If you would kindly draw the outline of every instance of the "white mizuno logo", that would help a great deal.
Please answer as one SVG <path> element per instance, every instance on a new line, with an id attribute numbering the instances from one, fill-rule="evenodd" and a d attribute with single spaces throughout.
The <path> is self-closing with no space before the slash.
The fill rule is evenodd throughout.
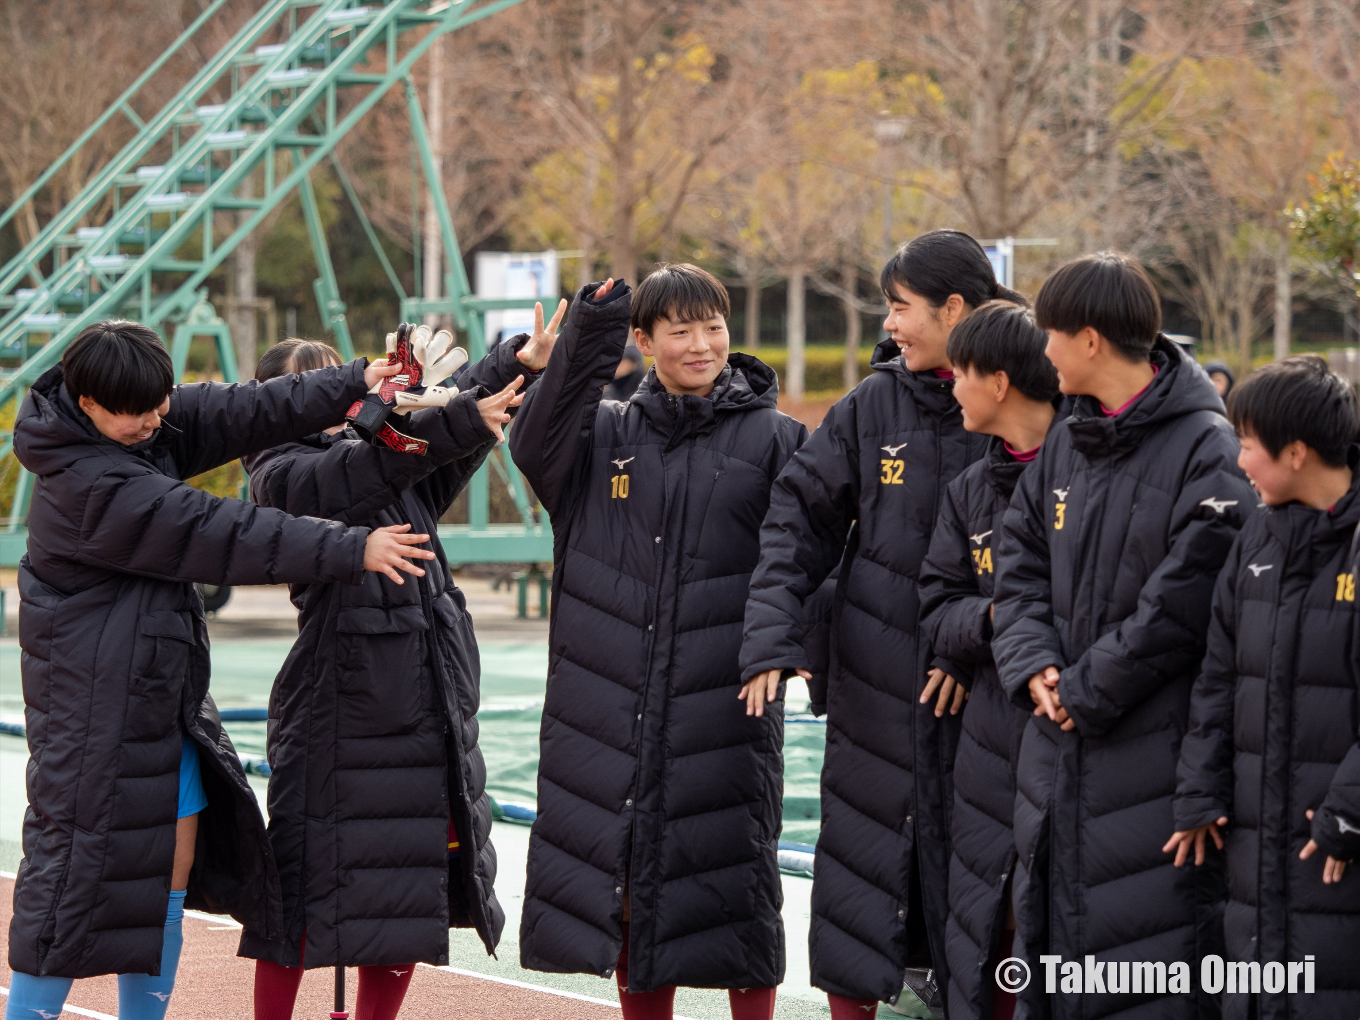
<path id="1" fill-rule="evenodd" d="M 152 995 L 162 1002 L 167 1001 L 171 993 L 165 992 L 150 991 L 146 994 Z"/>
<path id="2" fill-rule="evenodd" d="M 409 969 L 405 970 L 394 969 L 390 972 L 397 976 L 402 976 L 409 973 Z"/>
<path id="3" fill-rule="evenodd" d="M 1252 571 L 1254 576 L 1259 578 L 1264 571 L 1272 569 L 1273 564 L 1258 565 L 1254 563 L 1248 565 L 1248 569 Z"/>
<path id="4" fill-rule="evenodd" d="M 905 442 L 894 446 L 890 445 L 886 445 L 880 448 L 882 451 L 887 453 L 891 457 L 896 457 L 899 451 L 909 444 Z"/>
<path id="5" fill-rule="evenodd" d="M 39 1015 L 44 1020 L 54 1020 L 61 1014 L 52 1014 L 38 1008 L 32 1008 L 31 1011 Z"/>
<path id="6" fill-rule="evenodd" d="M 621 470 L 630 462 L 636 458 L 634 456 L 626 459 L 621 459 L 611 460 L 611 463 Z"/>
<path id="7" fill-rule="evenodd" d="M 1053 491 L 1060 501 L 1064 501 L 1067 499 L 1067 495 L 1070 490 L 1068 489 L 1054 489 Z"/>
<path id="8" fill-rule="evenodd" d="M 1217 514 L 1222 514 L 1227 507 L 1238 505 L 1238 501 L 1234 500 L 1217 500 L 1210 498 L 1206 498 L 1200 502 L 1199 506 L 1204 506 L 1212 508 Z"/>
<path id="9" fill-rule="evenodd" d="M 1348 833 L 1360 834 L 1360 827 L 1353 826 L 1342 817 L 1338 815 L 1336 818 L 1338 825 L 1339 832 L 1343 834 Z"/>
<path id="10" fill-rule="evenodd" d="M 993 533 L 993 529 L 988 531 L 970 536 L 971 540 L 980 546 L 982 545 L 983 540 Z"/>

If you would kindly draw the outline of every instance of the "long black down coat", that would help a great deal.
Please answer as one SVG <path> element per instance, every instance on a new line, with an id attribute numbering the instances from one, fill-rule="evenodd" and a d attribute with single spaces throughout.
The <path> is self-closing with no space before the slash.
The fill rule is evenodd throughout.
<path id="1" fill-rule="evenodd" d="M 918 578 L 946 485 L 986 450 L 987 437 L 966 433 L 950 381 L 908 370 L 891 340 L 876 349 L 873 374 L 838 402 L 777 481 L 761 534 L 761 562 L 752 580 L 741 660 L 743 679 L 773 668 L 808 667 L 802 647 L 805 604 L 837 564 L 841 564 L 832 610 L 826 749 L 822 775 L 821 828 L 815 859 L 810 946 L 812 984 L 836 995 L 897 1001 L 909 955 L 919 958 L 930 948 L 937 972 L 943 972 L 942 937 L 946 912 L 947 836 L 940 772 L 953 757 L 959 718 L 935 719 L 932 706 L 918 705 L 928 663 L 928 647 L 918 639 Z M 912 895 L 915 850 L 921 858 L 920 898 Z M 935 932 L 936 946 L 922 945 L 921 929 Z"/>
<path id="2" fill-rule="evenodd" d="M 361 585 L 294 585 L 291 598 L 299 610 L 299 637 L 276 679 L 269 708 L 269 834 L 276 855 L 282 891 L 283 927 L 272 937 L 246 926 L 240 954 L 290 966 L 448 964 L 448 928 L 475 927 L 490 952 L 499 940 L 505 916 L 493 893 L 496 870 L 484 760 L 477 746 L 480 660 L 464 597 L 451 580 L 442 546 L 434 539 L 435 561 L 421 561 L 425 577 L 406 576 L 400 586 L 379 573 L 366 574 Z M 410 524 L 413 532 L 435 535 L 438 521 L 496 443 L 475 402 L 523 372 L 513 356 L 518 344 L 506 342 L 460 378 L 461 393 L 444 408 L 413 412 L 402 430 L 429 443 L 426 455 L 375 448 L 348 431 L 317 435 L 258 454 L 247 462 L 255 502 L 287 511 L 372 527 Z M 462 849 L 452 869 L 447 856 L 448 821 L 453 818 Z"/>
<path id="3" fill-rule="evenodd" d="M 1193 989 L 1199 990 L 1198 959 L 1221 948 L 1222 867 L 1176 868 L 1161 848 L 1174 828 L 1171 808 L 1180 743 L 1188 724 L 1190 688 L 1203 655 L 1214 583 L 1239 527 L 1258 499 L 1235 463 L 1239 447 L 1213 386 L 1198 365 L 1161 337 L 1151 355 L 1158 372 L 1147 391 L 1118 418 L 1106 418 L 1093 397 L 1076 398 L 1071 417 L 1053 427 L 1037 460 L 1019 481 L 996 548 L 995 634 L 993 650 L 1003 685 L 1016 703 L 1032 711 L 1028 679 L 1052 664 L 1062 672 L 1057 692 L 1077 728 L 1063 733 L 1048 717 L 1030 717 L 1021 743 L 1015 812 L 1017 956 L 1026 956 L 1036 976 L 1025 993 L 1035 1014 L 1063 1017 L 1182 1017 L 1217 1015 L 1217 1004 L 1201 995 L 1043 995 L 1039 953 L 1058 954 L 1066 961 L 1183 961 L 1191 966 Z"/>
<path id="4" fill-rule="evenodd" d="M 988 968 L 1004 936 L 1008 901 L 1005 895 L 1015 859 L 1012 825 L 1014 806 L 1014 764 L 1029 714 L 1015 706 L 1002 688 L 991 653 L 992 624 L 989 615 L 995 583 L 994 541 L 1016 484 L 1027 464 L 1016 461 L 998 438 L 993 440 L 986 456 L 949 484 L 921 576 L 922 625 L 937 662 L 968 690 L 950 783 L 950 856 L 945 947 L 949 979 L 945 994 L 950 1020 L 975 1020 L 990 1017 L 994 980 Z"/>
<path id="5" fill-rule="evenodd" d="M 628 333 L 629 301 L 626 294 L 600 305 L 578 295 L 543 377 L 524 402 L 510 439 L 514 457 L 552 517 L 555 545 L 549 675 L 542 725 L 537 818 L 531 834 L 521 935 L 522 965 L 536 970 L 612 974 L 621 946 L 621 908 L 626 889 L 630 904 L 629 985 L 635 992 L 670 985 L 744 988 L 778 986 L 786 966 L 777 852 L 782 800 L 782 699 L 758 718 L 745 716 L 737 662 L 747 588 L 757 559 L 759 530 L 774 479 L 806 436 L 805 427 L 776 410 L 777 380 L 772 370 L 754 358 L 734 353 L 708 397 L 668 395 L 650 372 L 628 402 L 601 401 L 601 385 L 612 377 Z"/>
<path id="6" fill-rule="evenodd" d="M 191 582 L 233 585 L 307 580 L 358 583 L 368 529 L 300 518 L 189 488 L 182 480 L 253 451 L 322 429 L 365 391 L 362 362 L 256 384 L 191 384 L 175 388 L 162 427 L 145 443 L 125 447 L 100 435 L 65 390 L 59 366 L 36 381 L 18 415 L 14 450 L 35 477 L 28 548 L 20 569 L 20 638 L 30 760 L 27 769 L 28 806 L 9 937 L 9 964 L 22 973 L 76 978 L 108 973 L 158 973 L 175 846 L 182 730 L 198 744 L 208 805 L 200 815 L 195 861 L 188 887 L 187 906 L 231 915 L 260 932 L 279 932 L 278 877 L 257 802 L 208 693 L 210 661 L 202 604 Z"/>
<path id="7" fill-rule="evenodd" d="M 1227 816 L 1228 901 L 1225 913 L 1226 960 L 1301 964 L 1308 953 L 1316 956 L 1316 990 L 1311 994 L 1273 994 L 1256 995 L 1256 1020 L 1351 1020 L 1360 1015 L 1360 878 L 1351 865 L 1339 884 L 1323 885 L 1321 868 L 1328 854 L 1343 860 L 1360 858 L 1360 706 L 1357 702 L 1354 577 L 1349 548 L 1360 513 L 1359 477 L 1329 514 L 1297 504 L 1261 509 L 1248 520 L 1219 577 L 1203 668 L 1191 694 L 1191 727 L 1182 744 L 1175 807 L 1175 828 L 1183 831 Z M 1247 1020 L 1253 995 L 1224 995 L 1224 1016 Z M 1297 855 L 1311 836 L 1321 848 L 1306 862 Z M 1318 811 L 1310 824 L 1305 811 Z"/>

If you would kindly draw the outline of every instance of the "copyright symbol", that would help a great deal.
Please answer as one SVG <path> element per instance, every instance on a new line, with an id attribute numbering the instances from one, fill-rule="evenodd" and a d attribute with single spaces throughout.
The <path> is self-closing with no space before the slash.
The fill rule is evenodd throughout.
<path id="1" fill-rule="evenodd" d="M 1031 978 L 1030 968 L 1024 960 L 1016 957 L 1011 957 L 999 962 L 995 972 L 995 980 L 998 987 L 1007 992 L 1016 993 L 1024 990 L 1030 982 Z"/>

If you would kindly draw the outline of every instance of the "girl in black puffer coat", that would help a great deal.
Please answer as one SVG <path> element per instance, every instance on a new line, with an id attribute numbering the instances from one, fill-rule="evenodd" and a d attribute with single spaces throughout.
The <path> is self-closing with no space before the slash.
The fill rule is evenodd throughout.
<path id="1" fill-rule="evenodd" d="M 993 650 L 1003 685 L 1017 705 L 1036 713 L 1027 723 L 1017 764 L 1015 905 L 1018 948 L 1036 975 L 1021 996 L 1034 1015 L 1086 1020 L 1214 1017 L 1218 1006 L 1210 995 L 1171 981 L 1136 994 L 1112 994 L 1102 975 L 1131 960 L 1198 969 L 1198 960 L 1221 945 L 1221 868 L 1176 869 L 1161 850 L 1171 824 L 1177 755 L 1188 723 L 1189 690 L 1203 653 L 1214 581 L 1255 496 L 1235 462 L 1239 448 L 1212 384 L 1196 363 L 1158 332 L 1161 305 L 1146 273 L 1122 255 L 1107 253 L 1071 262 L 1047 280 L 1036 302 L 1036 317 L 1051 331 L 1048 352 L 1072 401 L 1070 416 L 1053 427 L 1035 463 L 1020 479 L 994 545 L 997 564 Z M 1053 954 L 1093 975 L 1080 993 L 1045 995 L 1039 956 Z"/>
<path id="2" fill-rule="evenodd" d="M 359 966 L 359 1011 L 366 1016 L 381 999 L 387 1015 L 394 1015 L 416 962 L 448 964 L 448 928 L 473 927 L 493 952 L 505 919 L 493 889 L 496 868 L 483 760 L 477 745 L 479 662 L 473 627 L 436 536 L 437 522 L 495 445 L 502 410 L 513 401 L 505 387 L 526 370 L 515 357 L 525 338 L 503 344 L 461 377 L 461 392 L 444 406 L 410 413 L 400 431 L 429 444 L 424 454 L 395 452 L 337 427 L 248 458 L 253 500 L 291 512 L 369 526 L 404 524 L 431 536 L 435 556 L 422 576 L 398 584 L 374 573 L 361 586 L 295 585 L 291 596 L 300 613 L 298 639 L 275 683 L 270 706 L 269 834 L 279 870 L 283 925 L 271 932 L 246 924 L 239 954 L 257 959 L 256 1017 L 288 1017 L 304 967 Z M 268 351 L 257 372 L 263 377 L 310 368 L 337 357 L 325 344 L 290 340 Z M 407 965 L 394 981 L 392 965 Z"/>
<path id="3" fill-rule="evenodd" d="M 1206 832 L 1226 848 L 1228 895 L 1224 921 L 1227 966 L 1241 962 L 1246 979 L 1224 988 L 1223 1012 L 1231 1020 L 1350 1020 L 1360 1014 L 1360 876 L 1348 862 L 1360 855 L 1360 671 L 1357 667 L 1353 536 L 1360 519 L 1360 450 L 1349 443 L 1360 427 L 1354 392 L 1317 357 L 1305 355 L 1261 368 L 1235 389 L 1229 412 L 1243 442 L 1242 463 L 1267 505 L 1249 517 L 1218 579 L 1205 661 L 1191 693 L 1190 729 L 1182 743 L 1174 808 L 1176 835 L 1168 846 L 1182 866 L 1195 842 L 1202 860 Z M 1298 971 L 1312 957 L 1314 988 Z"/>
<path id="4" fill-rule="evenodd" d="M 1028 714 L 1013 705 L 1001 686 L 991 654 L 991 614 L 995 575 L 994 541 L 1018 479 L 1035 457 L 1055 416 L 1057 374 L 1044 355 L 1046 339 L 1028 310 L 1006 302 L 991 302 L 970 316 L 952 332 L 947 349 L 967 430 L 993 436 L 988 453 L 948 485 L 921 578 L 922 626 L 939 667 L 968 689 L 957 752 L 945 786 L 951 848 L 945 950 L 949 978 L 943 991 L 950 1020 L 979 1020 L 1007 1014 L 993 978 L 997 961 L 1010 956 L 1014 923 L 1008 923 L 1010 880 L 1016 855 L 1011 827 L 1014 803 L 1014 763 Z M 942 716 L 946 705 L 939 703 L 935 714 Z"/>
<path id="5" fill-rule="evenodd" d="M 974 239 L 956 231 L 933 231 L 906 244 L 883 270 L 881 284 L 892 309 L 885 325 L 894 335 L 875 351 L 872 375 L 839 401 L 775 484 L 761 536 L 760 563 L 752 580 L 741 659 L 743 679 L 766 687 L 788 670 L 809 668 L 802 645 L 807 623 L 806 604 L 838 563 L 840 569 L 832 611 L 831 655 L 826 702 L 827 742 L 822 781 L 822 826 L 816 854 L 810 941 L 812 983 L 830 994 L 834 1016 L 861 1016 L 879 1000 L 897 1001 L 909 962 L 924 976 L 931 963 L 942 977 L 948 845 L 941 777 L 958 737 L 957 715 L 940 720 L 920 700 L 931 667 L 926 643 L 920 640 L 917 581 L 946 485 L 986 451 L 987 439 L 964 431 L 944 348 L 951 329 L 975 307 L 1002 294 L 985 253 Z"/>
<path id="6" fill-rule="evenodd" d="M 521 935 L 521 963 L 545 971 L 617 975 L 624 1017 L 669 1016 L 676 985 L 728 988 L 734 1016 L 769 1018 L 785 966 L 777 844 L 781 821 L 782 705 L 755 717 L 738 701 L 741 618 L 771 484 L 807 434 L 802 425 L 777 411 L 775 373 L 753 357 L 728 353 L 726 289 L 706 272 L 685 265 L 660 268 L 641 285 L 631 310 L 628 288 L 589 286 L 578 295 L 544 376 L 527 398 L 510 438 L 511 452 L 552 518 L 555 545 L 549 675 L 542 725 L 537 819 L 531 834 Z M 601 400 L 603 384 L 615 373 L 631 320 L 641 351 L 657 360 L 628 403 Z"/>

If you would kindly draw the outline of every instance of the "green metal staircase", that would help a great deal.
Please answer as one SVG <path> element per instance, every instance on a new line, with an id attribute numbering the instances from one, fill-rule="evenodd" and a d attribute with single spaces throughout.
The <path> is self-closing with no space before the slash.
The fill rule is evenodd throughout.
<path id="1" fill-rule="evenodd" d="M 267 0 L 152 118 L 139 117 L 132 102 L 178 51 L 203 37 L 228 0 L 215 1 L 0 218 L 2 228 L 108 123 L 121 115 L 131 121 L 136 133 L 0 272 L 0 408 L 21 398 L 29 384 L 59 360 L 68 343 L 87 325 L 113 316 L 137 320 L 170 337 L 176 369 L 182 371 L 193 336 L 213 337 L 224 376 L 234 381 L 236 365 L 228 330 L 207 299 L 206 279 L 273 210 L 297 189 L 319 274 L 314 286 L 321 315 L 343 356 L 353 358 L 353 348 L 310 177 L 317 164 L 329 159 L 399 295 L 403 319 L 438 313 L 453 315 L 474 360 L 485 352 L 484 311 L 524 306 L 524 300 L 488 301 L 472 298 L 410 70 L 438 37 L 512 6 L 520 0 L 394 0 L 384 3 L 337 0 Z M 403 83 L 422 175 L 434 201 L 449 266 L 442 298 L 406 295 L 334 154 L 335 147 L 398 81 Z M 488 469 L 480 471 L 470 487 L 470 524 L 443 528 L 446 548 L 454 562 L 544 562 L 552 557 L 548 525 L 536 521 L 530 499 L 502 446 L 488 465 L 511 494 L 521 517 L 519 524 L 490 525 Z M 6 529 L 0 532 L 0 564 L 14 565 L 23 553 L 30 478 L 22 473 Z M 0 436 L 0 456 L 12 449 L 12 435 Z"/>

